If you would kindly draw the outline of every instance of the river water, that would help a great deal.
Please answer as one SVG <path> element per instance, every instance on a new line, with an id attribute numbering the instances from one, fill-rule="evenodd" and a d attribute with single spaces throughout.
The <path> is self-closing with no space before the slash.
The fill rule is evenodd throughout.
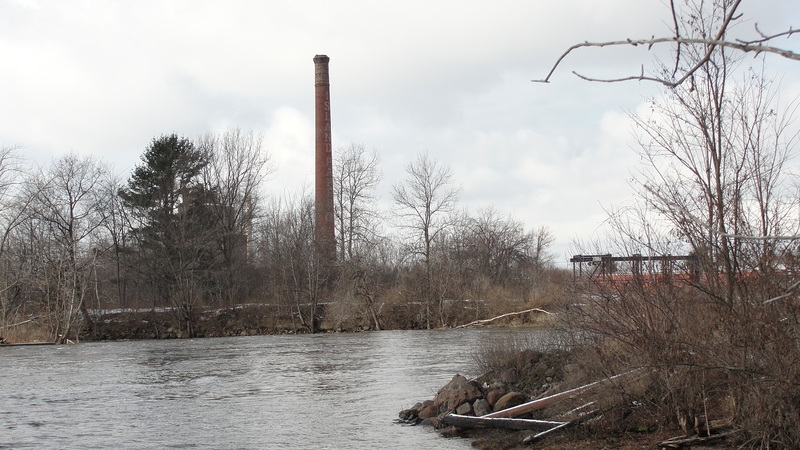
<path id="1" fill-rule="evenodd" d="M 539 333 L 534 330 L 486 330 L 387 331 L 366 333 L 244 337 L 179 340 L 84 343 L 77 345 L 0 348 L 0 448 L 334 448 L 411 448 L 470 449 L 467 439 L 443 437 L 428 427 L 405 426 L 394 423 L 400 410 L 431 397 L 457 373 L 474 376 L 473 351 L 489 339 L 508 339 L 508 334 Z"/>

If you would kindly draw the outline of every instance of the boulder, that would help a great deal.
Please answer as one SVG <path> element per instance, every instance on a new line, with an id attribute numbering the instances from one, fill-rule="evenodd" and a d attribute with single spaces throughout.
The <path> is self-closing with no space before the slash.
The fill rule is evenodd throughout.
<path id="1" fill-rule="evenodd" d="M 418 416 L 418 410 L 416 410 L 412 408 L 408 409 L 407 409 L 400 411 L 399 415 L 399 419 L 402 421 L 407 422 L 412 422 L 416 420 Z"/>
<path id="2" fill-rule="evenodd" d="M 433 402 L 430 400 L 428 400 L 423 402 L 419 402 L 410 408 L 400 411 L 399 417 L 402 422 L 411 423 L 416 423 L 420 420 L 430 417 L 430 415 L 422 416 L 422 414 L 426 412 L 427 409 L 433 409 Z"/>
<path id="3" fill-rule="evenodd" d="M 434 405 L 440 413 L 453 412 L 456 408 L 465 403 L 470 403 L 479 398 L 483 398 L 483 394 L 478 384 L 470 381 L 460 375 L 456 375 L 448 384 L 439 391 L 433 401 Z"/>
<path id="4" fill-rule="evenodd" d="M 438 413 L 438 408 L 431 403 L 430 405 L 426 406 L 418 412 L 418 417 L 421 419 L 427 419 L 433 417 L 435 417 Z"/>
<path id="5" fill-rule="evenodd" d="M 468 403 L 463 403 L 456 408 L 455 413 L 461 415 L 468 415 L 472 413 L 472 406 Z"/>
<path id="6" fill-rule="evenodd" d="M 526 402 L 527 398 L 524 393 L 516 392 L 511 392 L 504 395 L 499 399 L 497 401 L 494 406 L 494 411 L 498 411 L 510 408 L 516 406 L 520 405 Z"/>
<path id="7" fill-rule="evenodd" d="M 440 393 L 447 390 L 464 389 L 468 388 L 471 384 L 469 380 L 465 377 L 459 374 L 456 374 L 447 385 L 446 385 L 439 390 Z"/>
<path id="8" fill-rule="evenodd" d="M 489 404 L 489 405 L 493 407 L 499 399 L 507 393 L 506 391 L 496 389 L 491 391 L 486 395 L 486 399 Z"/>
<path id="9" fill-rule="evenodd" d="M 491 407 L 486 399 L 478 399 L 473 403 L 472 408 L 474 412 L 475 416 L 483 416 L 492 412 Z"/>

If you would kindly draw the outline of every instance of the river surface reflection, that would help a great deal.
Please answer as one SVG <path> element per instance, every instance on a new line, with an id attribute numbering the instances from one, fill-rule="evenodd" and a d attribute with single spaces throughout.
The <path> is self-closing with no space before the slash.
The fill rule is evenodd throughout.
<path id="1" fill-rule="evenodd" d="M 399 411 L 432 396 L 457 373 L 474 376 L 473 350 L 489 339 L 506 339 L 508 334 L 536 334 L 537 330 L 489 329 L 481 330 L 391 331 L 350 334 L 332 334 L 91 343 L 67 346 L 9 347 L 0 349 L 1 376 L 0 393 L 0 448 L 165 448 L 404 448 L 469 449 L 469 440 L 443 437 L 426 427 L 409 427 L 394 423 Z"/>

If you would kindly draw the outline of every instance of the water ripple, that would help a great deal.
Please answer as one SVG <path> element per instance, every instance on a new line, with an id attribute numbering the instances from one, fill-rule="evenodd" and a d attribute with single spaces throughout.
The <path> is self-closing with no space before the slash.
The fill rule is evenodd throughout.
<path id="1" fill-rule="evenodd" d="M 448 439 L 422 427 L 400 427 L 393 423 L 398 411 L 431 396 L 456 373 L 468 374 L 473 363 L 468 349 L 498 332 L 489 330 L 451 330 L 447 331 L 391 331 L 370 333 L 303 336 L 271 336 L 191 340 L 87 343 L 74 346 L 38 347 L 3 349 L 4 381 L 0 389 L 1 447 L 26 448 L 98 448 L 119 447 L 152 448 L 435 448 L 468 449 L 468 440 Z"/>

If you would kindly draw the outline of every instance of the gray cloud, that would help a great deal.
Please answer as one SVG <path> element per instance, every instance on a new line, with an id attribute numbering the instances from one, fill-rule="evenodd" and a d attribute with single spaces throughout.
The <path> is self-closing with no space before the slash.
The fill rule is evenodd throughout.
<path id="1" fill-rule="evenodd" d="M 521 0 L 473 1 L 455 0 L 390 2 L 301 0 L 289 2 L 187 0 L 130 2 L 115 0 L 101 2 L 0 0 L 0 143 L 25 145 L 32 157 L 43 160 L 72 150 L 97 156 L 127 173 L 153 137 L 172 132 L 192 137 L 234 126 L 261 131 L 278 167 L 271 188 L 275 193 L 307 186 L 313 169 L 313 55 L 326 52 L 331 58 L 331 87 L 334 148 L 360 142 L 381 152 L 385 176 L 383 192 L 402 179 L 404 165 L 425 150 L 451 168 L 464 189 L 463 204 L 474 210 L 492 204 L 533 226 L 551 225 L 563 250 L 571 238 L 591 234 L 602 219 L 602 205 L 624 201 L 631 195 L 626 180 L 635 162 L 624 112 L 638 107 L 644 96 L 658 94 L 657 86 L 636 84 L 600 85 L 576 80 L 570 70 L 601 76 L 629 75 L 661 53 L 635 49 L 581 51 L 567 60 L 550 85 L 530 84 L 531 79 L 543 77 L 563 50 L 575 42 L 648 36 L 668 32 L 669 18 L 663 2 L 634 0 L 577 0 L 545 2 Z M 750 13 L 765 26 L 787 29 L 799 16 L 791 2 L 766 0 Z"/>

